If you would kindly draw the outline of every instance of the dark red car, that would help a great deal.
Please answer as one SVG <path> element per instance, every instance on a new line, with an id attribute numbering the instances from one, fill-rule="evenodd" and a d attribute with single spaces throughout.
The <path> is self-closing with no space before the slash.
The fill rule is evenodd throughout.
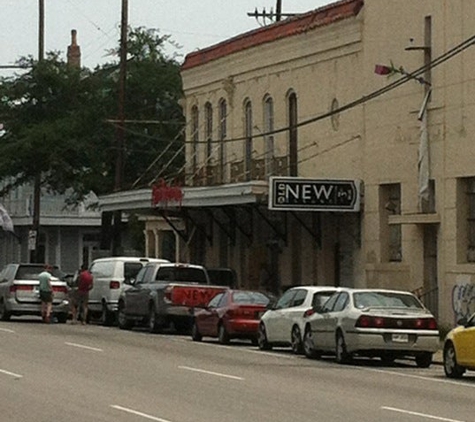
<path id="1" fill-rule="evenodd" d="M 213 298 L 204 309 L 196 310 L 192 330 L 192 339 L 195 341 L 201 341 L 204 336 L 217 337 L 221 344 L 227 344 L 232 338 L 250 339 L 253 344 L 257 344 L 258 329 L 260 317 L 266 310 L 266 308 L 270 301 L 269 297 L 262 293 L 257 291 L 250 291 L 229 289 L 224 292 L 220 293 Z"/>

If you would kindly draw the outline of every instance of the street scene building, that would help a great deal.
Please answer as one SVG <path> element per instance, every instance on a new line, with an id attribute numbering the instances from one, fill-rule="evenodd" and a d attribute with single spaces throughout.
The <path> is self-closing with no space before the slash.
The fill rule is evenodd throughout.
<path id="1" fill-rule="evenodd" d="M 343 0 L 238 36 L 187 55 L 181 69 L 185 96 L 183 105 L 187 120 L 187 167 L 184 185 L 169 180 L 149 189 L 118 193 L 100 198 L 103 209 L 142 212 L 146 221 L 147 254 L 158 257 L 165 231 L 175 232 L 178 258 L 217 267 L 234 267 L 242 287 L 270 289 L 276 293 L 297 284 L 403 289 L 416 292 L 442 323 L 451 324 L 457 317 L 473 313 L 475 304 L 474 151 L 470 138 L 473 82 L 470 71 L 474 58 L 472 29 L 475 16 L 470 0 L 381 2 L 376 0 Z"/>

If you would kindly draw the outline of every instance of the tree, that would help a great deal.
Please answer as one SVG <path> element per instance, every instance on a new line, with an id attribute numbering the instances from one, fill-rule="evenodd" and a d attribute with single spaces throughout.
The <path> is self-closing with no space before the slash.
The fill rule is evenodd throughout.
<path id="1" fill-rule="evenodd" d="M 116 122 L 118 95 L 118 64 L 114 62 L 108 63 L 93 70 L 75 68 L 68 65 L 57 52 L 51 52 L 39 63 L 31 57 L 21 58 L 18 63 L 28 69 L 23 74 L 0 79 L 0 122 L 4 124 L 5 132 L 0 143 L 0 178 L 3 182 L 2 194 L 17 186 L 30 182 L 40 173 L 42 187 L 54 193 L 69 193 L 68 200 L 76 202 L 92 190 L 98 195 L 111 192 L 114 186 L 116 148 L 114 120 Z M 129 189 L 163 150 L 173 142 L 161 159 L 152 167 L 154 171 L 163 167 L 184 144 L 180 134 L 183 127 L 184 119 L 178 102 L 182 95 L 182 88 L 178 62 L 165 54 L 164 49 L 168 36 L 160 36 L 157 30 L 138 28 L 129 32 L 129 47 L 126 100 L 125 107 L 126 119 L 138 122 L 126 127 L 125 167 L 123 189 Z M 185 154 L 179 154 L 177 158 L 168 170 L 169 175 L 178 173 L 183 164 Z M 143 124 L 144 120 L 154 123 Z"/>

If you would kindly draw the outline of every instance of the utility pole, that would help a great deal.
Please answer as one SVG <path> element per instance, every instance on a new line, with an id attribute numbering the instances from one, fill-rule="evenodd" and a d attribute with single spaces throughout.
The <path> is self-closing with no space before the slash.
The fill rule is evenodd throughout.
<path id="1" fill-rule="evenodd" d="M 38 168 L 34 179 L 33 204 L 33 215 L 32 228 L 29 233 L 28 247 L 30 251 L 30 262 L 37 263 L 39 258 L 38 254 L 39 238 L 41 203 L 41 168 Z M 39 0 L 39 20 L 38 43 L 38 63 L 42 62 L 44 58 L 44 0 Z"/>
<path id="2" fill-rule="evenodd" d="M 121 23 L 120 56 L 119 90 L 118 105 L 118 117 L 119 123 L 116 134 L 116 144 L 117 148 L 116 155 L 115 180 L 115 191 L 120 191 L 123 186 L 124 160 L 125 138 L 125 96 L 127 65 L 127 43 L 128 21 L 128 0 L 122 0 Z M 114 212 L 113 219 L 112 255 L 117 257 L 121 252 L 122 212 L 119 210 Z"/>

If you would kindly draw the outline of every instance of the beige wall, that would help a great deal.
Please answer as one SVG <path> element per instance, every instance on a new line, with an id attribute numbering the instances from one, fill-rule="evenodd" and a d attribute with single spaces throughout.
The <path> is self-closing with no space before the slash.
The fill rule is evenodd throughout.
<path id="1" fill-rule="evenodd" d="M 299 177 L 361 179 L 364 183 L 364 201 L 360 222 L 356 224 L 349 218 L 323 213 L 322 249 L 316 247 L 315 240 L 302 229 L 299 233 L 302 253 L 302 284 L 321 284 L 333 282 L 335 256 L 333 248 L 337 240 L 347 255 L 341 257 L 345 278 L 342 284 L 415 290 L 424 287 L 424 224 L 435 224 L 437 232 L 437 267 L 439 320 L 449 325 L 471 297 L 461 294 L 462 287 L 475 284 L 475 265 L 466 263 L 460 225 L 465 219 L 461 203 L 464 194 L 457 191 L 457 178 L 475 175 L 474 121 L 475 81 L 473 75 L 475 48 L 471 47 L 431 70 L 433 92 L 428 112 L 430 155 L 430 177 L 435 180 L 436 202 L 435 216 L 419 219 L 411 217 L 418 212 L 418 159 L 420 124 L 417 117 L 424 97 L 424 86 L 412 81 L 340 114 L 336 130 L 330 117 L 299 128 Z M 298 121 L 304 121 L 330 111 L 334 98 L 342 106 L 387 86 L 401 76 L 389 78 L 373 74 L 375 64 L 395 64 L 410 72 L 424 65 L 424 53 L 420 50 L 407 51 L 404 47 L 424 45 L 425 16 L 432 16 L 432 59 L 438 57 L 472 35 L 475 22 L 474 0 L 403 0 L 393 1 L 368 0 L 358 16 L 215 60 L 182 72 L 186 100 L 185 111 L 188 117 L 193 104 L 200 108 L 200 141 L 204 139 L 203 105 L 209 100 L 213 105 L 215 128 L 219 98 L 228 100 L 228 139 L 241 138 L 244 133 L 243 103 L 247 99 L 252 100 L 255 133 L 263 129 L 263 99 L 270 94 L 274 100 L 275 129 L 287 126 L 286 99 L 290 89 L 298 95 Z M 388 262 L 385 255 L 389 216 L 380 200 L 380 186 L 392 183 L 401 184 L 401 215 L 398 221 L 402 223 L 402 262 Z M 241 261 L 251 259 L 242 239 L 238 236 L 238 245 L 231 262 L 247 279 L 246 269 L 252 268 Z M 281 279 L 290 280 L 292 264 L 291 246 L 285 245 L 280 260 Z M 226 143 L 227 161 L 243 159 L 244 141 Z M 275 135 L 276 155 L 288 155 L 287 133 Z M 263 154 L 263 139 L 257 138 L 254 143 L 257 156 Z M 452 292 L 459 294 L 461 300 L 453 305 Z M 204 148 L 200 148 L 200 161 L 204 160 Z"/>

